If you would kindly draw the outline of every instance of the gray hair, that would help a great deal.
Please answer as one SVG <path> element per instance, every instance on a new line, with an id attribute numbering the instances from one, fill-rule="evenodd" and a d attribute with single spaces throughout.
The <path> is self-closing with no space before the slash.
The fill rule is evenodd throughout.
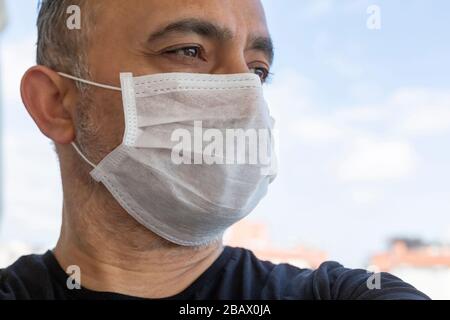
<path id="1" fill-rule="evenodd" d="M 100 1 L 88 0 L 40 0 L 39 7 L 39 13 L 37 22 L 38 34 L 36 63 L 45 66 L 55 71 L 67 73 L 79 78 L 87 79 L 91 79 L 87 59 L 87 54 L 90 43 L 89 34 L 94 28 L 94 22 Z M 91 140 L 98 136 L 98 129 L 90 111 L 95 107 L 91 99 L 89 87 L 77 81 L 75 83 L 82 98 L 80 99 L 76 108 L 75 121 L 77 136 L 77 142 L 79 146 L 85 153 L 84 148 Z M 70 30 L 67 25 L 67 21 L 70 16 L 67 12 L 68 8 L 73 5 L 77 5 L 81 10 L 81 29 Z M 58 146 L 55 143 L 56 152 L 59 156 Z"/>
<path id="2" fill-rule="evenodd" d="M 86 8 L 88 0 L 41 0 L 39 6 L 39 13 L 37 23 L 38 32 L 37 51 L 37 64 L 46 66 L 56 71 L 68 73 L 81 78 L 89 78 L 89 70 L 87 64 L 86 54 L 89 42 L 86 30 L 92 25 L 93 11 L 93 7 Z M 66 22 L 68 18 L 67 9 L 72 5 L 76 5 L 80 7 L 82 11 L 82 23 L 81 30 L 70 30 L 67 26 Z M 78 87 L 83 93 L 85 86 L 77 82 Z"/>

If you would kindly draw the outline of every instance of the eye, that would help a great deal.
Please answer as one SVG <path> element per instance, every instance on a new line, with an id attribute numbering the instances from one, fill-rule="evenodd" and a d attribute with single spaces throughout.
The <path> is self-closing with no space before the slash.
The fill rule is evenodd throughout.
<path id="1" fill-rule="evenodd" d="M 260 77 L 262 82 L 265 83 L 268 78 L 270 74 L 269 70 L 267 68 L 261 67 L 254 67 L 249 70 L 254 73 Z"/>
<path id="2" fill-rule="evenodd" d="M 176 57 L 182 58 L 197 59 L 202 59 L 202 51 L 200 47 L 196 46 L 186 46 L 188 47 L 183 47 L 171 49 L 164 51 L 164 54 L 168 55 L 172 55 Z"/>

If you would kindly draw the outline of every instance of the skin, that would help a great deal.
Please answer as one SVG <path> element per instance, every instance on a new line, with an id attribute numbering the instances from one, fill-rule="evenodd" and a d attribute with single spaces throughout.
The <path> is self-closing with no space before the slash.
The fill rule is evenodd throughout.
<path id="1" fill-rule="evenodd" d="M 89 89 L 88 96 L 80 94 L 73 81 L 61 77 L 54 70 L 41 66 L 34 66 L 24 74 L 21 88 L 22 98 L 28 111 L 43 134 L 54 141 L 59 156 L 64 197 L 63 202 L 63 220 L 60 237 L 54 253 L 64 271 L 72 264 L 81 268 L 81 285 L 93 291 L 112 292 L 143 298 L 160 298 L 169 297 L 181 292 L 188 287 L 213 264 L 223 251 L 222 241 L 204 247 L 192 248 L 172 244 L 154 234 L 139 224 L 117 203 L 104 186 L 93 181 L 89 174 L 92 169 L 74 151 L 70 144 L 75 141 L 90 160 L 95 163 L 100 162 L 108 153 L 121 144 L 124 133 L 124 119 L 121 93 L 93 87 Z M 260 37 L 269 37 L 263 8 L 259 0 L 173 0 L 169 1 L 151 0 L 97 0 L 100 4 L 94 28 L 89 31 L 90 46 L 86 48 L 91 80 L 120 87 L 119 72 L 132 72 L 135 76 L 159 73 L 178 72 L 225 74 L 256 72 L 262 75 L 270 68 L 271 59 L 265 51 L 250 46 L 251 40 Z M 206 21 L 228 30 L 219 38 L 209 37 L 193 32 L 176 31 L 163 34 L 159 32 L 172 22 L 191 19 Z M 80 108 L 84 108 L 85 117 L 80 117 Z M 196 45 L 202 49 L 182 48 Z M 149 40 L 150 36 L 158 31 L 159 35 Z"/>

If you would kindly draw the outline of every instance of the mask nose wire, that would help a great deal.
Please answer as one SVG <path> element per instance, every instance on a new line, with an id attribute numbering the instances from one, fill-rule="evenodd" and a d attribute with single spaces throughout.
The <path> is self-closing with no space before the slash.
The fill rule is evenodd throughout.
<path id="1" fill-rule="evenodd" d="M 66 78 L 83 83 L 106 89 L 118 91 L 122 92 L 122 89 L 118 87 L 102 84 L 87 80 L 75 77 L 66 73 L 58 72 L 59 75 Z"/>

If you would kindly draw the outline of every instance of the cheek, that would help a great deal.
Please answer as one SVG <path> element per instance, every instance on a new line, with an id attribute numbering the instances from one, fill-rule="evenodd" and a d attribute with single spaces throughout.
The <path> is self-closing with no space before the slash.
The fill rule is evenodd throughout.
<path id="1" fill-rule="evenodd" d="M 114 93 L 106 92 L 100 94 L 95 97 L 95 106 L 94 110 L 97 112 L 96 118 L 99 130 L 98 135 L 99 144 L 103 147 L 99 149 L 107 149 L 104 151 L 110 152 L 122 143 L 125 129 L 124 116 L 121 94 L 119 93 Z"/>

